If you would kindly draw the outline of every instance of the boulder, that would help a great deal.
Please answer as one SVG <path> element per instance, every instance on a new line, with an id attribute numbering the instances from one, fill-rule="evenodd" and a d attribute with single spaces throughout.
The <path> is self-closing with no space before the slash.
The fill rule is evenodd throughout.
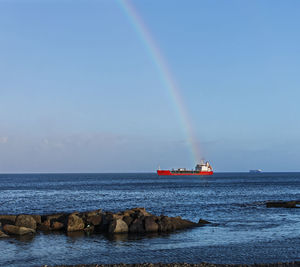
<path id="1" fill-rule="evenodd" d="M 158 222 L 159 229 L 157 230 L 160 232 L 168 232 L 176 230 L 184 229 L 194 227 L 198 225 L 199 224 L 186 220 L 185 220 L 180 217 L 175 217 L 161 216 Z"/>
<path id="2" fill-rule="evenodd" d="M 156 223 L 156 219 L 158 219 L 154 216 L 149 216 L 145 217 L 145 231 L 148 232 L 158 232 L 158 228 L 159 228 L 158 224 Z"/>
<path id="3" fill-rule="evenodd" d="M 101 225 L 102 221 L 102 216 L 101 214 L 99 215 L 94 215 L 87 217 L 86 222 L 87 220 L 87 224 L 90 224 L 96 226 Z"/>
<path id="4" fill-rule="evenodd" d="M 68 221 L 68 214 L 61 213 L 59 214 L 45 215 L 41 216 L 41 223 L 38 223 L 37 228 L 38 230 L 43 231 L 50 231 L 52 230 L 57 231 L 65 229 L 67 225 Z"/>
<path id="5" fill-rule="evenodd" d="M 85 212 L 82 214 L 87 218 L 93 216 L 102 214 L 102 210 L 100 209 L 98 210 L 97 210 Z"/>
<path id="6" fill-rule="evenodd" d="M 115 213 L 117 214 L 113 214 L 113 219 L 117 219 L 115 220 L 119 219 L 123 219 L 124 215 L 121 213 Z"/>
<path id="7" fill-rule="evenodd" d="M 37 224 L 41 224 L 41 216 L 39 215 L 31 215 L 34 220 L 35 220 Z"/>
<path id="8" fill-rule="evenodd" d="M 11 224 L 11 225 L 15 224 L 16 218 L 18 216 L 14 215 L 0 215 L 0 223 L 3 225 L 7 224 Z"/>
<path id="9" fill-rule="evenodd" d="M 136 212 L 132 210 L 125 210 L 123 213 L 124 216 L 130 216 Z"/>
<path id="10" fill-rule="evenodd" d="M 128 225 L 121 219 L 114 219 L 114 220 L 110 222 L 108 229 L 108 232 L 111 233 L 127 233 L 128 231 Z"/>
<path id="11" fill-rule="evenodd" d="M 60 214 L 56 214 L 46 215 L 42 216 L 41 221 L 43 222 L 48 220 L 51 221 L 67 221 L 68 215 L 70 214 L 62 213 L 58 213 Z"/>
<path id="12" fill-rule="evenodd" d="M 169 218 L 171 219 L 172 229 L 172 230 L 176 230 L 188 228 L 194 227 L 198 225 L 199 224 L 186 220 L 185 220 L 180 217 L 171 217 L 173 218 Z"/>
<path id="13" fill-rule="evenodd" d="M 204 220 L 200 218 L 198 222 L 199 225 L 211 224 L 211 222 Z"/>
<path id="14" fill-rule="evenodd" d="M 159 220 L 158 219 L 159 232 L 168 232 L 174 230 L 175 230 L 172 225 L 171 220 L 172 219 L 166 216 L 161 216 Z"/>
<path id="15" fill-rule="evenodd" d="M 4 233 L 5 232 L 0 231 L 0 239 L 3 238 L 10 237 Z"/>
<path id="16" fill-rule="evenodd" d="M 127 215 L 123 217 L 123 221 L 129 226 L 132 222 L 134 220 L 131 216 L 127 216 Z"/>
<path id="17" fill-rule="evenodd" d="M 87 225 L 85 229 L 84 227 L 84 230 L 87 234 L 92 233 L 95 231 L 95 226 L 91 225 Z"/>
<path id="18" fill-rule="evenodd" d="M 18 216 L 17 216 L 15 224 L 17 226 L 21 226 L 26 228 L 30 228 L 36 230 L 37 224 L 35 219 L 30 215 L 20 215 Z"/>
<path id="19" fill-rule="evenodd" d="M 35 232 L 35 230 L 33 229 L 20 226 L 10 225 L 6 224 L 3 228 L 4 232 L 10 235 L 19 235 L 34 234 Z"/>
<path id="20" fill-rule="evenodd" d="M 140 216 L 152 216 L 152 214 L 146 211 L 145 208 L 133 208 L 132 211 L 136 213 L 140 214 Z"/>
<path id="21" fill-rule="evenodd" d="M 73 213 L 68 216 L 67 229 L 67 231 L 70 232 L 84 230 L 85 226 L 83 219 L 78 216 L 78 213 Z"/>
<path id="22" fill-rule="evenodd" d="M 101 218 L 102 218 L 101 224 L 97 225 L 95 225 L 95 231 L 98 232 L 107 232 L 109 227 L 109 225 L 115 218 L 114 219 L 114 214 L 110 212 L 107 212 L 103 213 Z"/>
<path id="23" fill-rule="evenodd" d="M 51 231 L 51 229 L 50 224 L 51 226 L 50 220 L 45 220 L 47 221 L 44 221 L 40 224 L 37 226 L 37 229 L 41 231 Z"/>
<path id="24" fill-rule="evenodd" d="M 51 223 L 50 229 L 56 231 L 58 231 L 64 229 L 64 223 L 57 221 L 55 221 Z"/>
<path id="25" fill-rule="evenodd" d="M 138 218 L 134 219 L 132 223 L 130 224 L 129 228 L 129 232 L 132 233 L 143 233 L 145 232 L 144 223 L 143 217 Z"/>

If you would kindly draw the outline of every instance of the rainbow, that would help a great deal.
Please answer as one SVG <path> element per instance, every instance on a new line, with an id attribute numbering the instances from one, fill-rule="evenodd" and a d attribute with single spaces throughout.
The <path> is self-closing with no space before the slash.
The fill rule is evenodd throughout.
<path id="1" fill-rule="evenodd" d="M 199 147 L 193 125 L 189 117 L 181 96 L 179 86 L 178 86 L 163 55 L 150 32 L 139 14 L 133 5 L 129 0 L 118 0 L 122 9 L 129 19 L 133 27 L 137 33 L 140 37 L 141 41 L 143 42 L 159 72 L 162 81 L 165 85 L 174 103 L 179 117 L 186 135 L 189 146 L 191 150 L 194 161 L 195 164 L 200 162 L 201 157 Z"/>

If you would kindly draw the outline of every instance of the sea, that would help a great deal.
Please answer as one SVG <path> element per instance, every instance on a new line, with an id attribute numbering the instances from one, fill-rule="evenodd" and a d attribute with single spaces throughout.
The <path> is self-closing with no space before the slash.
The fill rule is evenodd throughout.
<path id="1" fill-rule="evenodd" d="M 109 173 L 104 174 L 0 174 L 0 214 L 48 214 L 62 212 L 85 211 L 99 209 L 116 212 L 136 207 L 145 207 L 147 211 L 159 215 L 178 216 L 196 222 L 201 218 L 212 222 L 212 224 L 167 234 L 145 235 L 126 235 L 108 236 L 100 234 L 85 235 L 80 233 L 67 234 L 63 233 L 38 233 L 34 236 L 4 239 L 0 239 L 0 266 L 33 266 L 67 264 L 86 264 L 99 263 L 103 264 L 159 262 L 166 263 L 180 262 L 191 263 L 207 262 L 214 263 L 266 263 L 300 261 L 300 209 L 274 208 L 266 208 L 265 201 L 290 200 L 300 200 L 300 173 L 216 173 L 212 176 L 203 177 L 191 176 L 172 176 L 160 177 L 153 173 Z"/>

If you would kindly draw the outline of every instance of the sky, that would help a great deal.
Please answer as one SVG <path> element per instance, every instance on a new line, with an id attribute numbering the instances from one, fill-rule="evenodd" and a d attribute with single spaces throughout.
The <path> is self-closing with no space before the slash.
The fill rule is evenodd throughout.
<path id="1" fill-rule="evenodd" d="M 186 126 L 193 128 L 196 147 L 203 158 L 210 161 L 215 171 L 246 171 L 260 168 L 266 171 L 300 171 L 300 111 L 299 107 L 300 91 L 300 34 L 299 1 L 255 0 L 249 1 L 229 0 L 225 1 L 171 0 L 157 1 L 149 0 L 127 1 L 136 11 L 167 64 L 168 69 L 177 85 L 181 103 L 180 107 L 165 82 L 165 76 L 157 66 L 157 60 L 150 49 L 121 0 L 0 0 L 0 173 L 17 172 L 153 172 L 159 166 L 163 169 L 182 167 L 193 168 L 195 161 Z M 188 118 L 182 119 L 183 110 Z"/>

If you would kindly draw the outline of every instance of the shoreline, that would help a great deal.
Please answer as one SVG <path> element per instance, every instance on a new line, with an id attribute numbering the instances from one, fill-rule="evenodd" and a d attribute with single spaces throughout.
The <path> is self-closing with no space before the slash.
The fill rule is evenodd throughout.
<path id="1" fill-rule="evenodd" d="M 53 265 L 55 266 L 48 265 L 44 265 L 41 267 L 299 267 L 300 265 L 300 261 L 295 261 L 293 262 L 285 262 L 269 263 L 265 263 L 243 264 L 219 264 L 207 263 L 205 262 L 196 264 L 184 263 L 150 263 L 130 264 L 126 264 L 122 263 L 116 264 L 87 264 L 65 265 Z"/>

